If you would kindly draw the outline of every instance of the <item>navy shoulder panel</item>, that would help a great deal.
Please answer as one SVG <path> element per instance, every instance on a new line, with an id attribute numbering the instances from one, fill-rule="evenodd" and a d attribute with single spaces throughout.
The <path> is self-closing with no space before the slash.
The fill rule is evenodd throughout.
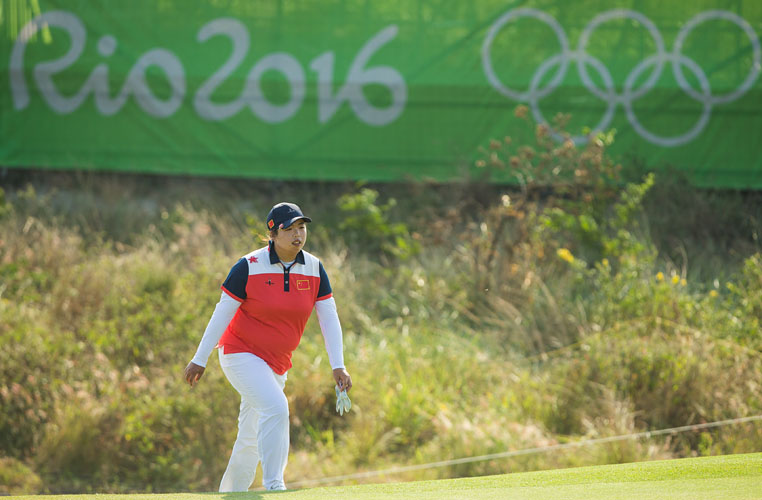
<path id="1" fill-rule="evenodd" d="M 332 294 L 332 290 L 329 279 L 321 261 L 319 264 L 319 269 L 320 283 L 317 296 L 318 299 L 330 296 Z"/>
<path id="2" fill-rule="evenodd" d="M 241 258 L 231 269 L 227 277 L 222 286 L 227 292 L 242 300 L 246 299 L 246 288 L 249 272 L 249 265 L 245 258 Z"/>

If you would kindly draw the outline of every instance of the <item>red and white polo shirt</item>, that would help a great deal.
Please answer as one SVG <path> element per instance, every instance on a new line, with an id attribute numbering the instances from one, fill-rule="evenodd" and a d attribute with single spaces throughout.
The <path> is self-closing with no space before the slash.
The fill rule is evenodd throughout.
<path id="1" fill-rule="evenodd" d="M 271 241 L 269 246 L 254 251 L 243 257 L 234 265 L 222 286 L 223 291 L 242 304 L 238 309 L 219 340 L 218 346 L 224 348 L 224 354 L 248 352 L 260 357 L 278 374 L 285 374 L 292 366 L 291 359 L 292 353 L 300 343 L 307 321 L 316 302 L 331 298 L 332 291 L 328 277 L 320 261 L 314 255 L 302 250 L 288 269 L 281 262 Z"/>

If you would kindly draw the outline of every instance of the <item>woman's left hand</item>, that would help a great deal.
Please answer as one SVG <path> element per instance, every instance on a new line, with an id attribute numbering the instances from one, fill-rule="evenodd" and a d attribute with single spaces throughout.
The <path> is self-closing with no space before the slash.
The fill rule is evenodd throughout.
<path id="1" fill-rule="evenodd" d="M 352 386 L 352 382 L 350 374 L 343 368 L 338 368 L 333 370 L 333 374 L 335 381 L 338 386 L 340 390 L 345 390 L 348 392 Z"/>
<path id="2" fill-rule="evenodd" d="M 190 362 L 185 369 L 184 376 L 186 380 L 192 388 L 200 379 L 205 371 L 205 367 L 202 367 L 192 362 Z"/>

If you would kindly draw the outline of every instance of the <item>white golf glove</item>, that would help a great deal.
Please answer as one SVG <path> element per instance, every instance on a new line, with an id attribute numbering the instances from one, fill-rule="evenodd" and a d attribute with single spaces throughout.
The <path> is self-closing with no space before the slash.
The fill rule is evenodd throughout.
<path id="1" fill-rule="evenodd" d="M 351 409 L 351 402 L 345 390 L 340 390 L 338 386 L 335 386 L 335 390 L 337 398 L 336 407 L 336 411 L 342 415 L 347 412 Z"/>

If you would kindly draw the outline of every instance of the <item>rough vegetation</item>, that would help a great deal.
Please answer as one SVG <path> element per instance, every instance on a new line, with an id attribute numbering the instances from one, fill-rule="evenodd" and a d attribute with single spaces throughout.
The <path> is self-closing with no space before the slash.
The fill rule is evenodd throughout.
<path id="1" fill-rule="evenodd" d="M 191 391 L 181 377 L 219 296 L 219 286 L 237 257 L 262 244 L 264 215 L 275 201 L 296 200 L 313 219 L 307 249 L 320 256 L 331 278 L 345 333 L 345 355 L 355 383 L 352 412 L 342 418 L 333 412 L 333 385 L 317 322 L 311 319 L 286 384 L 291 407 L 292 451 L 286 481 L 331 476 L 754 415 L 762 414 L 762 259 L 757 235 L 762 225 L 759 194 L 695 189 L 669 173 L 635 178 L 605 154 L 611 137 L 598 137 L 585 147 L 553 138 L 554 131 L 538 127 L 534 144 L 513 145 L 509 137 L 486 144 L 483 157 L 460 184 L 368 185 L 142 177 L 116 174 L 16 171 L 5 174 L 0 203 L 0 491 L 14 493 L 215 491 L 235 437 L 238 400 L 212 356 L 202 383 Z M 421 470 L 385 477 L 389 480 L 453 477 L 686 456 L 748 452 L 762 450 L 762 424 L 748 423 L 698 432 Z M 521 172 L 514 187 L 490 185 L 489 175 L 501 167 Z"/>

